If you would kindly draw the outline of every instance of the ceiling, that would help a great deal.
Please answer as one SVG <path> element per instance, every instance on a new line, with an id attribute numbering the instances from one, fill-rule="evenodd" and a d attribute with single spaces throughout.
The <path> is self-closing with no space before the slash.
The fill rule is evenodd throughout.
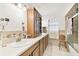
<path id="1" fill-rule="evenodd" d="M 73 5 L 73 3 L 24 3 L 26 4 L 22 4 L 24 5 L 28 8 L 30 6 L 32 6 L 36 8 L 42 16 L 43 18 L 42 17 L 43 26 L 48 26 L 48 20 L 51 19 L 53 20 L 54 18 L 59 24 L 60 31 L 61 30 L 65 30 L 65 15 L 70 9 Z"/>
<path id="2" fill-rule="evenodd" d="M 60 18 L 60 20 L 63 16 L 64 17 L 68 10 L 73 4 L 74 3 L 25 3 L 22 5 L 26 5 L 26 7 L 32 6 L 36 8 L 40 13 L 43 17 L 51 19 L 49 18 L 58 18 L 56 19 Z"/>

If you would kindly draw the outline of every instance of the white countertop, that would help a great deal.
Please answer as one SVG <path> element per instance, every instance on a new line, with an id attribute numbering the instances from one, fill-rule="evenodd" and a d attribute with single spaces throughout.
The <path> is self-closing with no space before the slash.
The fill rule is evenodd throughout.
<path id="1" fill-rule="evenodd" d="M 26 46 L 14 48 L 15 47 L 10 46 L 10 44 L 9 44 L 5 47 L 1 47 L 0 45 L 0 56 L 18 56 L 29 48 L 34 44 L 37 42 L 43 37 L 47 35 L 47 33 L 42 33 L 41 35 L 35 38 L 28 38 L 31 39 L 31 45 L 30 43 Z M 24 39 L 22 40 L 26 40 L 28 39 Z M 29 42 L 30 42 L 30 41 L 29 40 Z"/>

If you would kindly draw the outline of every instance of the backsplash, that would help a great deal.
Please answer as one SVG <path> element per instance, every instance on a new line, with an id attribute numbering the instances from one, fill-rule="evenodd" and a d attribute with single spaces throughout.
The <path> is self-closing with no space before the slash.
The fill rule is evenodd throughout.
<path id="1" fill-rule="evenodd" d="M 5 32 L 0 32 L 0 36 L 1 34 L 0 38 L 1 36 L 5 41 L 5 43 L 10 43 L 16 41 L 16 39 L 21 38 L 23 37 L 19 36 L 21 34 L 22 35 L 23 34 L 22 31 L 3 31 Z M 14 38 L 14 36 L 15 36 L 15 37 Z"/>
<path id="2" fill-rule="evenodd" d="M 65 35 L 65 30 L 59 30 L 59 34 L 61 34 Z"/>

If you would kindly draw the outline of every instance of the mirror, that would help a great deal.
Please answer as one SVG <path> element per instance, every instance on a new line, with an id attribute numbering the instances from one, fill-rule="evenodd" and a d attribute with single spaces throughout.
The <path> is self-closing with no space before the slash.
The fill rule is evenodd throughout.
<path id="1" fill-rule="evenodd" d="M 68 42 L 72 47 L 73 48 L 77 51 L 79 52 L 79 45 L 78 32 L 78 15 L 72 18 L 67 20 L 66 23 L 66 27 L 67 39 Z"/>

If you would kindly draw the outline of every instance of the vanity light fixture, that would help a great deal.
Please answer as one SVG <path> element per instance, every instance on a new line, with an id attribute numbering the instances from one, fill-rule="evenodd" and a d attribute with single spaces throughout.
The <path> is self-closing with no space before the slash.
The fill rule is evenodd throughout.
<path id="1" fill-rule="evenodd" d="M 9 20 L 9 18 L 1 18 L 0 21 L 0 26 L 2 26 L 2 30 L 4 30 L 4 26 L 6 26 L 8 24 Z"/>

